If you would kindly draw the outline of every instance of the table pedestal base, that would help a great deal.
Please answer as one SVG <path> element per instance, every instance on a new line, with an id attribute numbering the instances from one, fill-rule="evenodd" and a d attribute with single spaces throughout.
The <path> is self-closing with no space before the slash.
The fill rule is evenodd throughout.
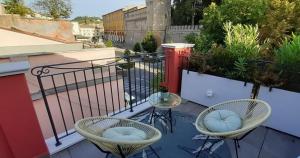
<path id="1" fill-rule="evenodd" d="M 154 123 L 156 119 L 158 119 L 164 122 L 165 123 L 170 125 L 170 130 L 172 134 L 173 132 L 173 124 L 172 109 L 170 108 L 167 110 L 163 110 L 167 112 L 160 112 L 162 113 L 156 112 L 156 108 L 154 107 L 153 106 L 153 110 L 151 114 L 150 115 L 149 125 L 150 123 L 151 125 L 153 121 Z"/>

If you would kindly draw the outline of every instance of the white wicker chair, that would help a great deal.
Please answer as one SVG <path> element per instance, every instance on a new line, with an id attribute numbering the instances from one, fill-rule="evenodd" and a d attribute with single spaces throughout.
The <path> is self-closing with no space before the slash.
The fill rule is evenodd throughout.
<path id="1" fill-rule="evenodd" d="M 160 131 L 153 127 L 146 124 L 135 121 L 128 119 L 123 119 L 108 117 L 91 117 L 93 118 L 88 118 L 80 120 L 76 122 L 75 127 L 76 131 L 94 144 L 102 151 L 106 152 L 108 157 L 109 154 L 124 158 L 136 153 L 145 148 L 148 147 L 152 150 L 157 157 L 159 157 L 158 155 L 150 145 L 154 143 L 160 139 L 161 135 Z M 102 134 L 106 129 L 114 127 L 132 127 L 136 128 L 145 132 L 147 136 L 147 139 L 139 141 L 132 141 L 128 142 L 111 140 L 106 138 L 102 137 Z"/>
<path id="2" fill-rule="evenodd" d="M 235 144 L 236 155 L 238 158 L 238 153 L 237 149 L 239 145 L 238 141 L 242 139 L 253 130 L 257 127 L 259 126 L 270 116 L 271 112 L 271 108 L 268 103 L 265 102 L 260 100 L 252 99 L 243 99 L 239 100 L 232 100 L 217 104 L 208 108 L 199 114 L 195 124 L 198 131 L 203 134 L 214 137 L 219 137 L 222 139 L 233 139 Z M 242 120 L 242 127 L 239 129 L 234 131 L 226 132 L 212 132 L 208 130 L 205 126 L 203 122 L 205 116 L 209 113 L 216 110 L 228 110 L 238 113 Z M 204 143 L 205 144 L 209 137 L 207 137 L 207 138 Z M 198 157 L 200 153 L 200 151 L 197 156 Z"/>

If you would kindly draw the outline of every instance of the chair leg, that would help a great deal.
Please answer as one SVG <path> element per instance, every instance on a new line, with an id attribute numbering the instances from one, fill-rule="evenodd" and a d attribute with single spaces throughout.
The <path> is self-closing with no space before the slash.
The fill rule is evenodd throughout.
<path id="1" fill-rule="evenodd" d="M 155 154 L 157 158 L 161 158 L 160 157 L 153 147 L 151 146 L 149 146 L 150 150 Z"/>
<path id="2" fill-rule="evenodd" d="M 122 150 L 120 146 L 118 144 L 117 146 L 120 153 L 121 158 L 126 158 L 125 155 L 124 155 Z"/>
<path id="3" fill-rule="evenodd" d="M 238 153 L 238 143 L 236 139 L 234 139 L 234 143 L 235 147 L 236 158 L 239 158 Z"/>
<path id="4" fill-rule="evenodd" d="M 155 108 L 154 106 L 150 117 L 149 125 L 150 124 L 151 124 L 154 116 L 155 114 Z"/>
<path id="5" fill-rule="evenodd" d="M 169 117 L 170 121 L 171 133 L 173 133 L 173 124 L 172 111 L 173 110 L 169 109 Z"/>
<path id="6" fill-rule="evenodd" d="M 238 148 L 240 148 L 240 144 L 238 139 L 237 141 L 236 139 Z"/>
<path id="7" fill-rule="evenodd" d="M 197 153 L 196 158 L 198 158 L 199 157 L 201 152 L 209 138 L 209 136 L 207 136 L 204 142 L 201 147 L 200 151 Z"/>

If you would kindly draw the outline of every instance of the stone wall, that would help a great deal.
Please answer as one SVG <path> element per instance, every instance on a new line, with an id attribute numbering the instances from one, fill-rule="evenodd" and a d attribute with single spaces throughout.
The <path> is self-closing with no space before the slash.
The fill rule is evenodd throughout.
<path id="1" fill-rule="evenodd" d="M 66 43 L 71 42 L 75 42 L 75 39 L 73 34 L 72 33 L 72 26 L 71 22 L 63 20 L 56 21 L 50 20 L 40 19 L 24 18 L 17 15 L 0 15 L 0 27 L 8 29 L 15 29 L 23 31 L 37 35 L 48 37 L 54 40 L 56 39 L 61 41 L 65 41 Z"/>
<path id="2" fill-rule="evenodd" d="M 157 41 L 158 45 L 165 42 L 165 33 L 166 27 L 171 25 L 171 1 L 169 0 L 146 0 L 147 12 L 147 22 L 148 30 L 152 32 L 153 32 L 154 35 Z"/>
<path id="3" fill-rule="evenodd" d="M 201 25 L 197 25 L 193 26 L 191 25 L 188 25 L 184 26 L 173 26 L 167 27 L 166 34 L 167 32 L 166 38 L 166 42 L 179 43 L 187 42 L 185 40 L 185 36 L 191 33 L 195 33 L 199 34 L 202 26 Z"/>
<path id="4" fill-rule="evenodd" d="M 147 32 L 147 10 L 145 7 L 139 9 L 130 11 L 125 14 L 125 28 L 126 32 L 125 35 L 126 47 L 131 48 L 133 47 L 135 43 L 140 42 L 142 41 L 145 36 Z"/>

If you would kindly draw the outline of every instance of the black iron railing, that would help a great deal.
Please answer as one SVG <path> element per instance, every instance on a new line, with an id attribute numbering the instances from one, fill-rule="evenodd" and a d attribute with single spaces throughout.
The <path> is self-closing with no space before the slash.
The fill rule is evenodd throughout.
<path id="1" fill-rule="evenodd" d="M 82 61 L 58 64 L 39 66 L 32 69 L 31 73 L 36 76 L 40 87 L 40 92 L 43 98 L 53 134 L 55 138 L 57 146 L 61 144 L 60 139 L 75 133 L 72 130 L 76 121 L 83 118 L 94 116 L 109 116 L 118 114 L 127 110 L 134 111 L 134 107 L 147 101 L 148 96 L 157 91 L 158 86 L 164 79 L 164 67 L 165 63 L 163 58 L 156 58 L 149 61 L 143 61 L 138 58 L 105 58 L 105 59 Z"/>

